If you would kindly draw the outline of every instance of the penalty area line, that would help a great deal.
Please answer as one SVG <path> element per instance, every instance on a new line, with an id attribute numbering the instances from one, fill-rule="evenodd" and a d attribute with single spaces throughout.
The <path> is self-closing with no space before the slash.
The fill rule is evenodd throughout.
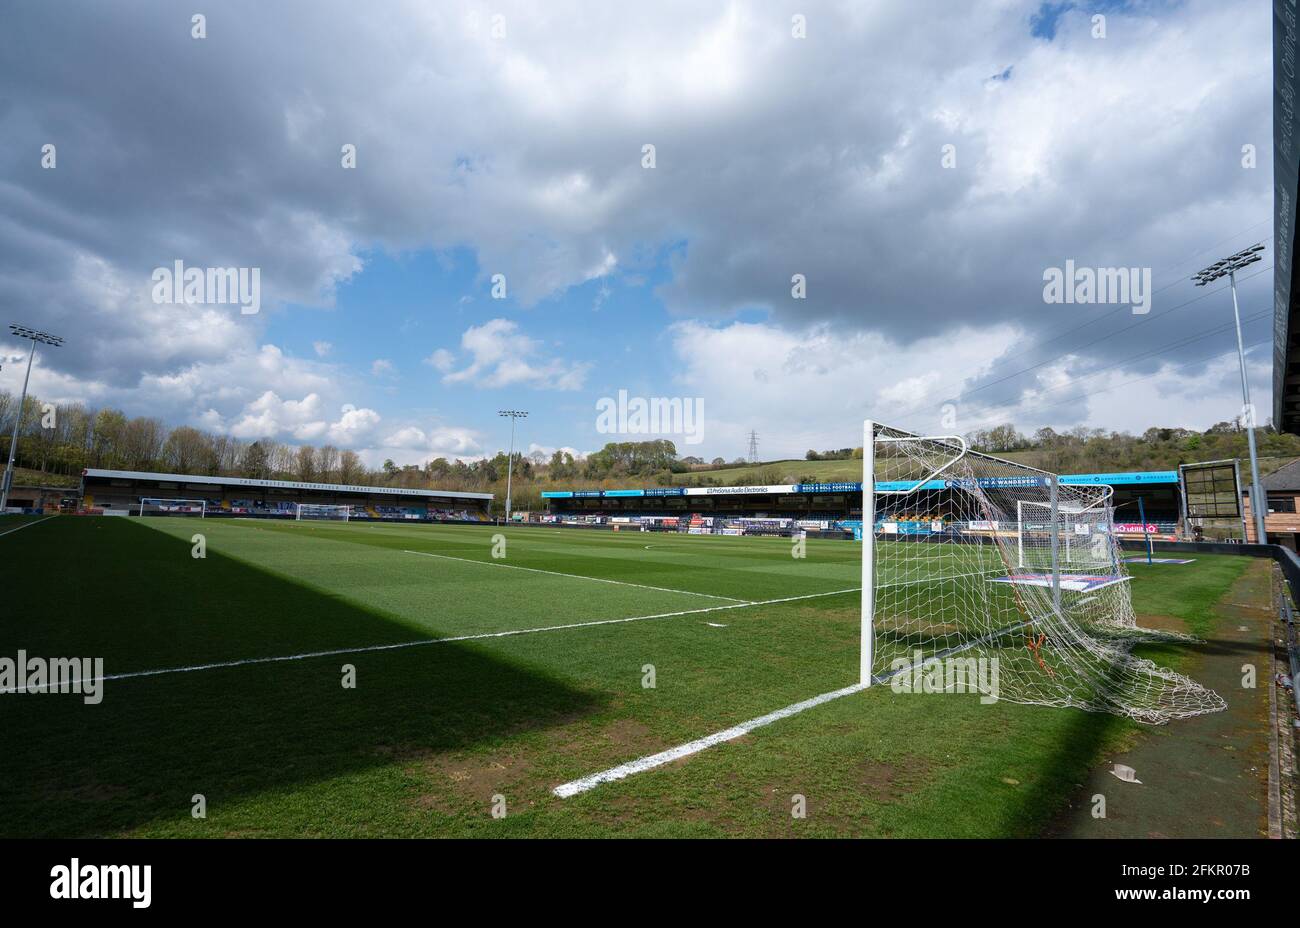
<path id="1" fill-rule="evenodd" d="M 404 549 L 403 553 L 433 558 L 438 558 L 492 567 L 504 568 L 596 582 L 619 585 L 664 592 L 723 600 L 740 604 L 745 604 L 751 601 L 712 594 L 653 586 L 617 580 L 565 573 L 516 565 L 485 561 L 426 552 L 413 551 Z"/>
<path id="2" fill-rule="evenodd" d="M 185 673 L 353 654 L 396 650 L 431 645 L 512 637 L 549 632 L 628 623 L 737 609 L 752 608 L 857 592 L 859 589 L 846 589 L 753 602 L 744 602 L 655 614 L 585 622 L 418 640 L 386 644 L 333 649 L 284 655 L 240 659 L 177 667 L 109 674 L 93 678 L 85 682 L 104 682 Z M 39 686 L 19 688 L 16 692 L 44 689 L 51 683 Z"/>

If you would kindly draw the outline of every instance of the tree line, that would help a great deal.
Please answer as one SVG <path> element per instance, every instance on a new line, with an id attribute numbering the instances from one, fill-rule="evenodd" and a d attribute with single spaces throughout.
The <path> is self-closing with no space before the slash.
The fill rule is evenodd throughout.
<path id="1" fill-rule="evenodd" d="M 672 440 L 613 442 L 586 456 L 567 451 L 515 453 L 513 460 L 503 451 L 475 461 L 437 457 L 421 464 L 397 465 L 390 459 L 371 469 L 355 451 L 328 445 L 288 444 L 269 438 L 247 440 L 186 426 L 170 427 L 155 417 L 129 417 L 116 408 L 92 408 L 80 403 L 50 404 L 29 395 L 23 413 L 16 463 L 48 481 L 56 474 L 71 484 L 85 467 L 209 476 L 230 476 L 332 483 L 491 492 L 503 500 L 508 466 L 513 468 L 512 490 L 516 508 L 540 508 L 542 489 L 584 486 L 594 488 L 677 483 L 716 485 L 708 472 L 746 462 L 680 457 Z M 1056 473 L 1175 469 L 1181 463 L 1247 457 L 1245 432 L 1234 422 L 1220 422 L 1203 432 L 1174 427 L 1153 427 L 1139 435 L 1082 427 L 1060 432 L 1044 427 L 1026 436 L 1009 423 L 967 435 L 972 449 L 1007 456 Z M 1300 438 L 1267 426 L 1257 430 L 1259 453 L 1264 458 L 1300 458 Z M 785 483 L 814 481 L 788 465 L 758 464 L 731 482 Z M 6 455 L 18 397 L 0 390 L 0 454 Z M 861 447 L 808 453 L 807 460 L 837 460 L 861 458 Z"/>
<path id="2" fill-rule="evenodd" d="M 24 479 L 72 484 L 84 468 L 161 472 L 200 476 L 224 476 L 347 484 L 504 493 L 508 467 L 512 464 L 515 504 L 541 506 L 540 485 L 604 482 L 691 470 L 691 464 L 679 458 L 673 441 L 609 442 L 601 450 L 585 456 L 562 450 L 550 454 L 515 452 L 513 460 L 503 451 L 475 461 L 437 457 L 419 465 L 399 465 L 388 459 L 378 468 L 368 468 L 357 452 L 329 445 L 289 444 L 271 438 L 243 439 L 186 426 L 170 427 L 155 417 L 129 417 L 119 409 L 89 407 L 81 403 L 50 404 L 30 394 L 24 406 L 15 462 L 17 466 L 39 474 Z M 0 390 L 0 453 L 7 457 L 18 397 Z"/>
<path id="3" fill-rule="evenodd" d="M 1010 423 L 966 435 L 970 447 L 987 453 L 1009 455 L 1025 463 L 1056 473 L 1074 473 L 1157 470 L 1174 470 L 1181 464 L 1204 461 L 1248 458 L 1247 434 L 1236 421 L 1223 421 L 1201 431 L 1175 427 L 1151 427 L 1138 436 L 1124 432 L 1082 427 L 1059 432 L 1049 427 L 1040 428 L 1031 435 L 1022 434 Z M 1256 428 L 1258 455 L 1264 458 L 1300 458 L 1300 436 L 1279 432 L 1271 424 Z"/>

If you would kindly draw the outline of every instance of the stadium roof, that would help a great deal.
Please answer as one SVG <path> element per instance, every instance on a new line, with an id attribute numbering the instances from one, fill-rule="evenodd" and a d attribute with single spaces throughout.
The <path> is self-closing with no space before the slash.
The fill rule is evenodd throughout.
<path id="1" fill-rule="evenodd" d="M 493 494 L 442 490 L 432 490 L 294 481 L 288 481 L 253 478 L 229 477 L 126 471 L 88 468 L 83 471 L 83 477 L 171 482 L 225 486 L 258 487 L 272 489 L 293 489 L 340 493 L 378 494 L 411 497 L 492 500 Z"/>
<path id="2" fill-rule="evenodd" d="M 1265 492 L 1272 490 L 1279 491 L 1295 491 L 1300 490 L 1300 458 L 1261 478 Z M 1243 490 L 1249 493 L 1249 486 L 1244 486 Z"/>

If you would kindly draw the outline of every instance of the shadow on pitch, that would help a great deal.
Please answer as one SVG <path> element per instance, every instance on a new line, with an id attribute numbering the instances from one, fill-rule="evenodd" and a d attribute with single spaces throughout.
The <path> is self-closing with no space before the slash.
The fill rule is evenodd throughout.
<path id="1" fill-rule="evenodd" d="M 102 704 L 87 707 L 77 695 L 0 695 L 0 837 L 103 835 L 163 821 L 189 821 L 192 795 L 202 793 L 219 834 L 221 805 L 394 763 L 394 758 L 458 749 L 563 723 L 597 708 L 595 699 L 537 671 L 495 658 L 470 644 L 440 643 L 407 648 L 106 682 Z M 30 622 L 0 620 L 0 654 L 24 647 L 26 624 L 46 655 L 96 653 L 78 642 L 113 646 L 108 671 L 339 647 L 414 640 L 421 635 L 389 619 L 209 551 L 198 587 L 187 541 L 127 523 L 96 530 L 90 520 L 58 532 L 65 557 L 91 535 L 96 558 L 78 563 L 78 581 L 53 610 L 40 608 L 40 595 L 29 593 L 16 600 Z M 343 664 L 356 667 L 356 689 L 341 686 Z M 112 555 L 114 544 L 133 553 L 130 559 Z M 40 546 L 22 554 L 40 561 Z"/>

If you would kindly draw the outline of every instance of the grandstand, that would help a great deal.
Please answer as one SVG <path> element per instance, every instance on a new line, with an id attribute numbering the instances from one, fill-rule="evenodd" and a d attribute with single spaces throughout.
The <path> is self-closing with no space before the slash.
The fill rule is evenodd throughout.
<path id="1" fill-rule="evenodd" d="M 565 524 L 629 527 L 645 525 L 648 531 L 685 531 L 698 534 L 789 534 L 800 531 L 824 537 L 860 537 L 862 505 L 860 482 L 712 487 L 662 487 L 643 489 L 548 491 L 541 494 L 549 509 L 543 521 Z M 1178 534 L 1183 488 L 1178 471 L 1140 472 L 1063 475 L 1063 485 L 1114 487 L 1117 532 L 1121 535 L 1142 535 L 1144 526 L 1152 536 L 1172 538 Z M 917 525 L 916 532 L 942 519 L 938 512 L 909 513 L 904 526 Z M 1146 520 L 1139 521 L 1139 497 Z"/>
<path id="2" fill-rule="evenodd" d="M 298 505 L 349 506 L 350 520 L 479 523 L 490 521 L 491 493 L 483 493 L 275 480 L 237 477 L 219 477 L 95 469 L 83 471 L 81 489 L 81 512 L 98 514 L 139 514 L 142 500 L 151 501 L 150 511 L 166 515 L 190 515 L 202 512 L 204 516 L 295 519 Z"/>

